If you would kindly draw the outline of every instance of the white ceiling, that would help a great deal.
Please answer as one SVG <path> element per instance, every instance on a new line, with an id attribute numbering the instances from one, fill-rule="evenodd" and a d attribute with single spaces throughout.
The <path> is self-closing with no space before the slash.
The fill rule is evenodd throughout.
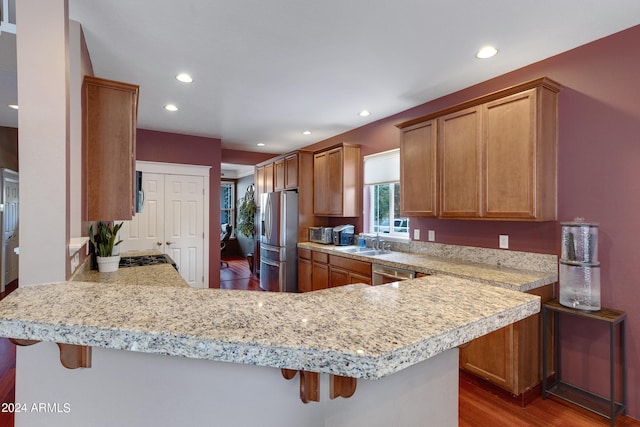
<path id="1" fill-rule="evenodd" d="M 640 0 L 469 0 L 447 1 L 415 0 L 330 0 L 316 1 L 290 0 L 184 0 L 179 2 L 162 0 L 69 0 L 69 16 L 82 24 L 96 75 L 105 78 L 140 84 L 139 128 L 221 138 L 224 148 L 281 153 L 305 146 L 635 25 L 640 24 Z M 17 127 L 17 113 L 4 106 L 16 101 L 15 44 L 11 53 L 11 35 L 0 35 L 0 125 Z M 500 51 L 493 59 L 479 60 L 474 57 L 477 48 L 493 43 Z M 178 72 L 189 72 L 196 81 L 188 86 L 173 79 Z M 167 103 L 175 103 L 180 110 L 171 114 L 162 108 Z M 366 119 L 356 114 L 364 108 L 373 113 Z M 303 130 L 313 131 L 309 136 L 301 135 Z M 267 145 L 262 148 L 255 146 L 259 141 Z"/>

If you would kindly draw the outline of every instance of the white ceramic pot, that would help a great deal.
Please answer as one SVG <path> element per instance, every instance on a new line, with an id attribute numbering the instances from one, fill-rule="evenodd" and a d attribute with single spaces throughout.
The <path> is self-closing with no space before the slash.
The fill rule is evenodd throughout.
<path id="1" fill-rule="evenodd" d="M 100 272 L 113 272 L 117 271 L 119 266 L 120 256 L 116 255 L 117 256 L 103 257 L 97 256 L 98 270 Z"/>

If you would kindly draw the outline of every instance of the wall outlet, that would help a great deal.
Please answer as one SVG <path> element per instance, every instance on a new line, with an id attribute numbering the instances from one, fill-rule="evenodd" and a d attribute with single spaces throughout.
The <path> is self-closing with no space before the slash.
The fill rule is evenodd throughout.
<path id="1" fill-rule="evenodd" d="M 504 249 L 508 249 L 509 247 L 509 236 L 507 235 L 499 235 L 499 248 Z"/>
<path id="2" fill-rule="evenodd" d="M 414 229 L 413 232 L 413 240 L 419 240 L 420 238 L 420 229 Z"/>
<path id="3" fill-rule="evenodd" d="M 435 230 L 428 230 L 428 241 L 430 242 L 434 242 L 435 240 Z"/>

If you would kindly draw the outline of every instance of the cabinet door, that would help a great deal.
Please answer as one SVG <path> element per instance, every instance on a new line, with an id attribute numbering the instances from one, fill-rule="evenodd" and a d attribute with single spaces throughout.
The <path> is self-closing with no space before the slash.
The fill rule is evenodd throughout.
<path id="1" fill-rule="evenodd" d="M 350 284 L 350 275 L 348 270 L 334 266 L 330 266 L 330 274 L 329 287 L 335 287 Z"/>
<path id="2" fill-rule="evenodd" d="M 510 325 L 474 340 L 467 346 L 460 350 L 460 367 L 510 392 L 514 392 L 514 334 L 513 325 Z"/>
<path id="3" fill-rule="evenodd" d="M 308 292 L 313 290 L 313 275 L 312 260 L 302 258 L 298 257 L 298 288 L 299 292 Z"/>
<path id="4" fill-rule="evenodd" d="M 351 271 L 349 278 L 349 284 L 362 284 L 372 285 L 372 280 L 371 276 L 368 276 L 352 272 Z"/>
<path id="5" fill-rule="evenodd" d="M 343 206 L 343 157 L 342 148 L 337 148 L 327 152 L 327 170 L 329 205 L 328 213 L 332 215 L 341 215 Z"/>
<path id="6" fill-rule="evenodd" d="M 255 196 L 255 202 L 258 207 L 260 204 L 260 195 L 265 192 L 265 173 L 264 166 L 256 167 L 255 176 L 255 183 L 256 187 Z"/>
<path id="7" fill-rule="evenodd" d="M 284 159 L 280 159 L 274 162 L 274 191 L 280 191 L 285 189 L 285 164 Z"/>
<path id="8" fill-rule="evenodd" d="M 476 218 L 482 216 L 481 203 L 481 107 L 474 107 L 446 115 L 438 119 L 438 134 L 440 162 L 440 195 L 441 199 L 440 210 L 440 216 L 444 218 Z"/>
<path id="9" fill-rule="evenodd" d="M 85 156 L 84 164 L 86 180 L 87 202 L 86 219 L 90 221 L 101 220 L 130 220 L 135 212 L 134 180 L 135 176 L 135 143 L 137 116 L 138 86 L 86 76 L 83 83 L 83 140 Z"/>
<path id="10" fill-rule="evenodd" d="M 274 163 L 271 163 L 264 166 L 264 192 L 268 193 L 274 191 Z"/>
<path id="11" fill-rule="evenodd" d="M 314 261 L 312 264 L 312 290 L 316 290 L 327 289 L 329 286 L 329 267 L 327 264 L 319 263 Z"/>
<path id="12" fill-rule="evenodd" d="M 483 162 L 485 182 L 484 194 L 485 208 L 485 216 L 489 218 L 502 218 L 531 219 L 536 217 L 536 181 L 535 177 L 536 167 L 535 117 L 536 113 L 536 90 L 533 89 L 485 104 L 483 108 L 484 142 Z"/>
<path id="13" fill-rule="evenodd" d="M 284 184 L 285 189 L 296 189 L 298 186 L 298 154 L 288 156 L 284 158 L 284 168 L 285 174 L 284 173 L 285 186 Z"/>
<path id="14" fill-rule="evenodd" d="M 436 121 L 432 120 L 403 130 L 400 146 L 401 198 L 401 215 L 406 216 L 418 216 L 435 217 L 437 213 L 436 207 L 437 193 L 437 155 Z"/>
<path id="15" fill-rule="evenodd" d="M 314 182 L 313 186 L 314 190 L 314 214 L 325 215 L 329 213 L 329 208 L 328 197 L 329 193 L 328 184 L 328 157 L 326 152 L 314 154 Z"/>

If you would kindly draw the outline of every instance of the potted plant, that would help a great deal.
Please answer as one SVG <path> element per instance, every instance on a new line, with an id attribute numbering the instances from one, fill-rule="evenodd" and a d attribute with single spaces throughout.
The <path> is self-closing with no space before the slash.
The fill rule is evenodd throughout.
<path id="1" fill-rule="evenodd" d="M 121 240 L 116 241 L 118 233 L 123 224 L 122 222 L 118 224 L 114 223 L 107 223 L 100 221 L 98 223 L 98 229 L 95 235 L 93 231 L 93 225 L 91 225 L 89 233 L 91 242 L 93 244 L 99 272 L 110 272 L 117 271 L 119 264 L 120 256 L 113 254 L 114 248 L 123 241 Z"/>
<path id="2" fill-rule="evenodd" d="M 247 189 L 245 194 L 238 202 L 237 231 L 243 235 L 252 239 L 255 234 L 255 215 L 256 211 L 255 196 L 255 188 L 252 183 Z M 250 267 L 251 272 L 253 273 L 253 253 L 248 253 L 246 257 Z"/>
<path id="3" fill-rule="evenodd" d="M 255 219 L 256 206 L 254 196 L 254 186 L 253 184 L 248 187 L 244 196 L 239 201 L 238 206 L 237 231 L 244 235 L 251 238 L 255 235 Z"/>

